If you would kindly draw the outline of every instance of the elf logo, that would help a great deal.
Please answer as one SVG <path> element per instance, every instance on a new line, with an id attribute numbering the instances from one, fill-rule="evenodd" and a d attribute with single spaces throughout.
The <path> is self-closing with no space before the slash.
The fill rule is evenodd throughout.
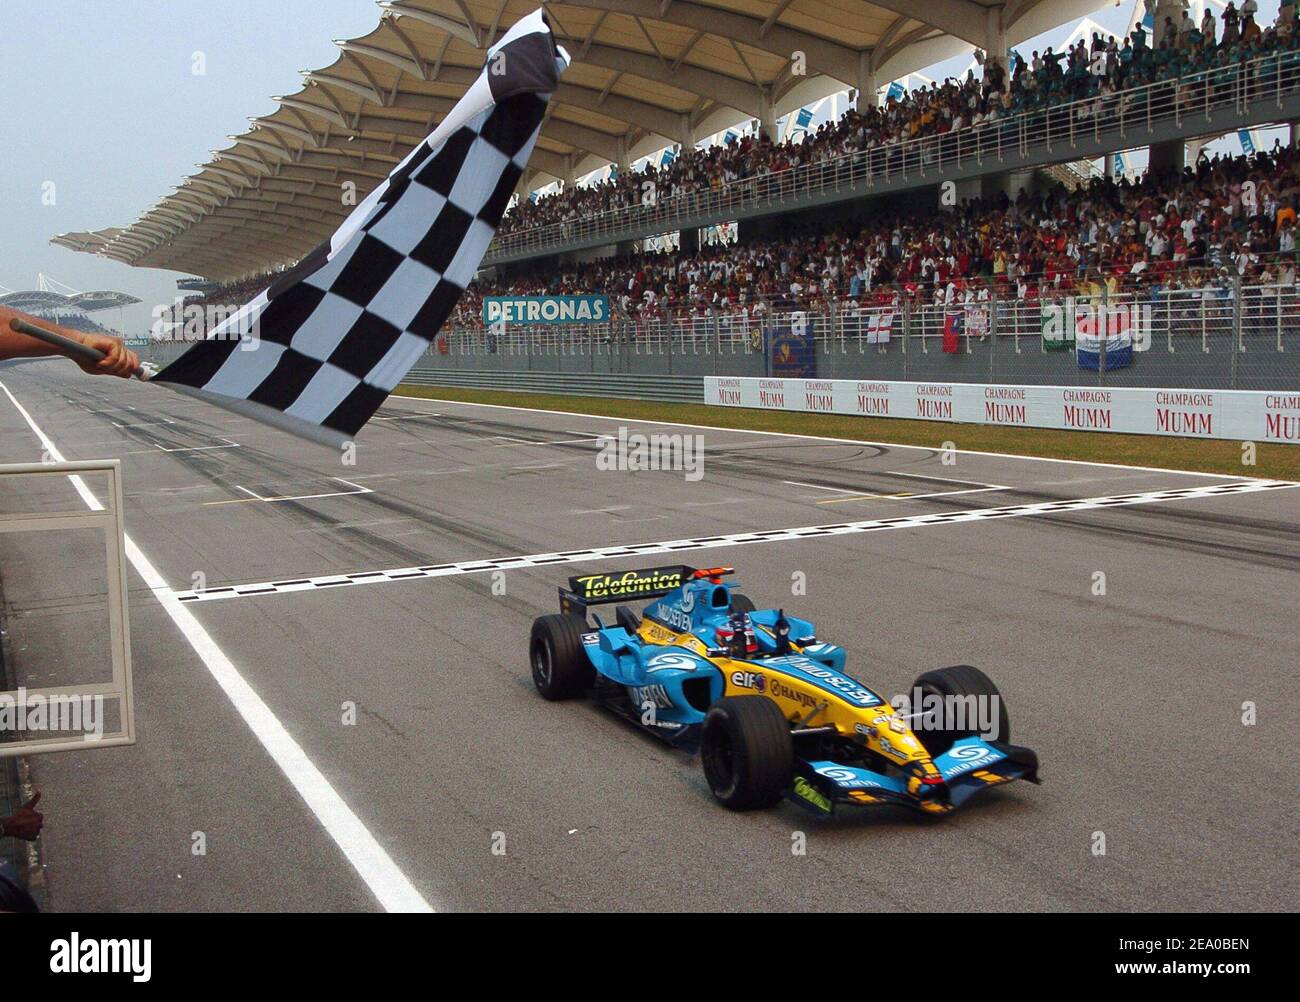
<path id="1" fill-rule="evenodd" d="M 736 671 L 730 675 L 730 682 L 738 688 L 751 689 L 759 693 L 766 692 L 766 677 L 756 672 Z"/>
<path id="2" fill-rule="evenodd" d="M 83 939 L 74 931 L 68 939 L 56 939 L 51 944 L 50 970 L 54 973 L 84 974 L 89 973 L 131 974 L 134 982 L 148 982 L 151 977 L 151 939 Z"/>

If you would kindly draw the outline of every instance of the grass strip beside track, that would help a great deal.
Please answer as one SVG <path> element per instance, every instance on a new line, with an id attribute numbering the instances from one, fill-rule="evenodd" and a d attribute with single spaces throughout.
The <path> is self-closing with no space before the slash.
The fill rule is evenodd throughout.
<path id="1" fill-rule="evenodd" d="M 1004 427 L 890 418 L 884 419 L 569 395 L 410 385 L 402 384 L 396 395 L 453 401 L 583 413 L 635 420 L 659 421 L 918 446 L 939 450 L 949 441 L 961 450 L 1025 455 L 1300 481 L 1300 446 L 1257 443 L 1256 465 L 1243 465 L 1244 443 L 1233 441 Z"/>

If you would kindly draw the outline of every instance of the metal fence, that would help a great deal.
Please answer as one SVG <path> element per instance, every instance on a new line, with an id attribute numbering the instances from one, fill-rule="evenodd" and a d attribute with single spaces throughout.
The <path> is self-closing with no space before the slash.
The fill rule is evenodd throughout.
<path id="1" fill-rule="evenodd" d="M 1170 386 L 1212 389 L 1300 390 L 1300 289 L 1295 285 L 1247 285 L 1224 278 L 1193 289 L 1175 289 L 1144 296 L 1125 294 L 1029 301 L 997 296 L 971 303 L 858 307 L 850 302 L 798 309 L 774 305 L 759 317 L 733 312 L 675 316 L 664 314 L 597 324 L 511 325 L 502 330 L 448 329 L 437 336 L 411 378 L 435 383 L 440 373 L 482 371 L 654 375 L 774 375 L 790 371 L 780 345 L 804 346 L 809 370 L 821 377 L 1070 385 Z M 1080 311 L 1116 310 L 1132 317 L 1133 362 L 1125 367 L 1080 368 L 1073 352 L 1052 350 L 1043 337 L 1043 304 L 1062 308 L 1073 323 Z M 142 357 L 159 365 L 171 362 L 189 345 L 182 342 L 161 342 L 142 350 Z M 944 332 L 951 315 L 961 319 L 956 353 L 943 351 Z"/>
<path id="2" fill-rule="evenodd" d="M 987 162 L 998 163 L 1009 153 L 1027 158 L 1032 150 L 1074 149 L 1080 141 L 1114 135 L 1122 139 L 1135 132 L 1137 144 L 1159 124 L 1182 130 L 1226 110 L 1245 116 L 1256 103 L 1267 101 L 1282 111 L 1285 98 L 1300 94 L 1300 51 L 1288 50 L 1114 93 L 1024 112 L 981 126 L 974 126 L 802 165 L 777 173 L 767 173 L 672 197 L 657 196 L 638 205 L 584 213 L 577 219 L 497 234 L 485 258 L 486 264 L 531 253 L 563 251 L 570 245 L 599 238 L 610 243 L 653 225 L 657 231 L 675 230 L 677 223 L 734 219 L 763 206 L 780 205 L 829 192 L 869 190 L 877 185 Z"/>
<path id="3" fill-rule="evenodd" d="M 422 374 L 473 370 L 753 376 L 787 374 L 801 365 L 819 377 L 1051 384 L 1158 386 L 1253 389 L 1300 389 L 1300 290 L 1295 286 L 1247 286 L 1226 279 L 1194 289 L 1172 290 L 1140 297 L 1128 294 L 1027 301 L 993 296 L 969 303 L 858 307 L 847 303 L 806 309 L 774 309 L 757 318 L 738 313 L 650 317 L 602 324 L 509 326 L 504 331 L 452 330 L 441 335 L 418 368 Z M 1133 350 L 1131 364 L 1081 368 L 1073 351 L 1056 350 L 1044 333 L 1044 305 L 1063 312 L 1071 338 L 1081 316 L 1121 316 Z M 945 327 L 957 332 L 957 351 L 944 352 Z M 791 346 L 806 357 L 790 359 Z"/>
<path id="4" fill-rule="evenodd" d="M 21 611 L 16 621 L 6 624 L 16 656 L 0 679 L 0 697 L 16 719 L 29 719 L 28 710 L 40 706 L 43 722 L 0 732 L 0 758 L 60 751 L 83 751 L 136 743 L 120 460 L 115 459 L 0 465 L 0 554 L 7 562 L 7 606 Z M 91 625 L 89 646 L 84 648 L 63 632 L 68 629 L 81 637 Z M 79 618 L 63 627 L 60 617 L 75 608 Z M 57 540 L 46 541 L 45 533 L 59 533 Z M 93 716 L 81 714 L 87 705 L 94 707 Z M 32 542 L 39 534 L 45 545 Z"/>

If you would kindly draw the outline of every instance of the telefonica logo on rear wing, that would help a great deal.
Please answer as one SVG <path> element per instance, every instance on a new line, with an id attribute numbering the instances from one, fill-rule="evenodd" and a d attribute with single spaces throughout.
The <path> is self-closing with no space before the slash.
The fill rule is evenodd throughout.
<path id="1" fill-rule="evenodd" d="M 570 577 L 570 590 L 580 598 L 589 602 L 641 596 L 659 595 L 680 587 L 687 579 L 691 572 L 689 568 L 680 565 L 674 566 L 628 571 L 618 575 L 600 574 Z"/>
<path id="2" fill-rule="evenodd" d="M 520 324 L 597 323 L 609 320 L 609 301 L 607 296 L 597 295 L 530 297 L 485 297 L 483 303 L 483 321 L 487 325 Z"/>

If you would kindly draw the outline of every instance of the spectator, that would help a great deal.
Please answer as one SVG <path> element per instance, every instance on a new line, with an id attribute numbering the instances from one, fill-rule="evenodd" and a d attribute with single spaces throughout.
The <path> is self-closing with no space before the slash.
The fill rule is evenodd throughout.
<path id="1" fill-rule="evenodd" d="M 1226 47 L 1234 45 L 1239 40 L 1239 15 L 1232 0 L 1229 0 L 1222 15 L 1224 27 L 1222 39 L 1222 45 Z"/>
<path id="2" fill-rule="evenodd" d="M 662 252 L 562 266 L 528 267 L 473 283 L 452 315 L 451 327 L 480 328 L 483 295 L 610 294 L 617 317 L 636 323 L 652 320 L 732 316 L 753 320 L 764 309 L 804 309 L 903 302 L 977 303 L 990 298 L 1036 298 L 1044 293 L 1094 295 L 1166 288 L 1200 288 L 1208 269 L 1230 264 L 1246 282 L 1258 281 L 1278 255 L 1293 247 L 1296 196 L 1300 193 L 1300 159 L 1290 147 L 1248 157 L 1204 157 L 1181 173 L 1116 181 L 1098 178 L 1072 192 L 1059 187 L 1051 192 L 967 203 L 948 213 L 881 215 L 876 211 L 862 223 L 831 228 L 792 228 L 778 240 L 737 245 L 703 245 L 695 253 Z M 1257 198 L 1249 203 L 1241 196 L 1247 181 L 1254 184 Z"/>
<path id="3" fill-rule="evenodd" d="M 1224 43 L 1216 44 L 1216 20 L 1208 7 L 1198 30 L 1185 10 L 1178 25 L 1167 20 L 1165 40 L 1153 49 L 1141 24 L 1122 42 L 1095 34 L 1090 48 L 1082 39 L 1066 53 L 1034 51 L 1028 63 L 1012 53 L 1013 70 L 1009 79 L 997 60 L 985 60 L 985 78 L 947 79 L 886 100 L 883 106 L 866 105 L 803 135 L 778 144 L 764 133 L 736 138 L 714 148 L 685 150 L 670 163 L 634 171 L 616 171 L 599 181 L 517 201 L 503 220 L 499 231 L 505 235 L 542 226 L 566 227 L 594 213 L 617 213 L 640 205 L 651 192 L 655 201 L 689 197 L 728 185 L 867 150 L 890 150 L 905 140 L 942 136 L 960 128 L 989 128 L 1010 115 L 1039 111 L 1067 102 L 1084 102 L 1078 114 L 1088 119 L 1103 113 L 1119 92 L 1164 79 L 1179 78 L 1178 99 L 1188 106 L 1209 85 L 1226 87 L 1234 80 L 1237 63 L 1293 45 L 1294 0 L 1282 7 L 1277 25 L 1261 32 L 1255 21 L 1257 0 L 1246 0 L 1241 13 L 1230 3 L 1224 13 Z M 1134 97 L 1124 94 L 1125 109 Z"/>

